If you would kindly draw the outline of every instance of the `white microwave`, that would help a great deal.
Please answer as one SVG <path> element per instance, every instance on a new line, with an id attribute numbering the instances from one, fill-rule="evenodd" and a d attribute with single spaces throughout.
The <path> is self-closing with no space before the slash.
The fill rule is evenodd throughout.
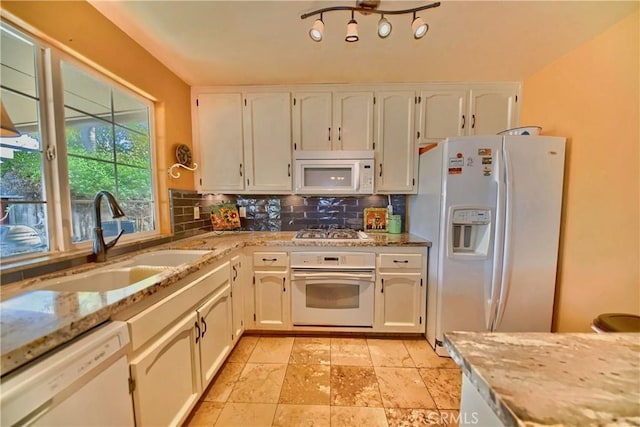
<path id="1" fill-rule="evenodd" d="M 294 166 L 295 194 L 321 195 L 358 195 L 373 194 L 374 186 L 374 151 L 335 151 L 302 151 L 296 152 Z"/>

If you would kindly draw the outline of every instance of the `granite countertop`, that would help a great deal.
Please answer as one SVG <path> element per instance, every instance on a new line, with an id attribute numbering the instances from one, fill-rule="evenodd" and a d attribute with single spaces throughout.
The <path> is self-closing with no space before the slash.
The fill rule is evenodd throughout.
<path id="1" fill-rule="evenodd" d="M 0 371 L 3 375 L 25 364 L 52 349 L 71 340 L 110 319 L 112 315 L 173 284 L 204 266 L 221 259 L 238 249 L 249 246 L 279 246 L 292 248 L 301 247 L 372 247 L 378 246 L 421 247 L 430 246 L 430 242 L 408 234 L 370 234 L 372 240 L 347 242 L 317 241 L 291 241 L 296 232 L 228 232 L 221 234 L 212 232 L 157 246 L 151 249 L 113 258 L 102 264 L 91 263 L 78 267 L 5 285 L 1 287 L 0 318 L 0 346 L 1 350 Z M 165 249 L 189 249 L 210 250 L 211 252 L 192 263 L 166 269 L 156 276 L 138 284 L 107 292 L 60 292 L 41 289 L 42 282 L 49 279 L 63 277 L 117 264 L 143 252 L 151 252 Z"/>
<path id="2" fill-rule="evenodd" d="M 640 333 L 621 334 L 569 333 L 501 333 L 451 332 L 444 335 L 444 346 L 497 416 L 505 425 L 532 426 L 577 426 L 640 425 Z"/>

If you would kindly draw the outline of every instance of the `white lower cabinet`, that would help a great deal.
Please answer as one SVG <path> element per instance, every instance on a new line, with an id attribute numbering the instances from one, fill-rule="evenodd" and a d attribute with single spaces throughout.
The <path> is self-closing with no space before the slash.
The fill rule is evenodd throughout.
<path id="1" fill-rule="evenodd" d="M 192 312 L 184 318 L 149 346 L 138 356 L 131 360 L 130 365 L 131 376 L 135 384 L 133 395 L 135 422 L 137 426 L 160 426 L 179 425 L 186 417 L 191 409 L 197 402 L 201 386 L 199 368 L 200 363 L 195 324 L 198 320 L 197 313 Z"/>
<path id="2" fill-rule="evenodd" d="M 289 258 L 287 252 L 257 252 L 253 254 L 255 309 L 254 321 L 256 329 L 289 329 L 291 323 L 290 318 L 291 293 L 289 281 Z"/>
<path id="3" fill-rule="evenodd" d="M 221 366 L 225 358 L 231 349 L 233 339 L 232 316 L 231 285 L 228 283 L 217 291 L 215 295 L 205 303 L 197 309 L 200 325 L 200 338 L 196 337 L 196 341 L 199 341 L 199 345 L 201 373 L 201 377 L 203 388 L 207 385 Z"/>
<path id="4" fill-rule="evenodd" d="M 182 280 L 190 283 L 179 283 L 180 289 L 127 320 L 133 344 L 133 354 L 131 358 L 130 368 L 136 426 L 167 426 L 180 425 L 188 415 L 232 348 L 232 306 L 229 261 L 216 266 L 203 273 L 195 273 L 198 278 Z"/>
<path id="5" fill-rule="evenodd" d="M 245 301 L 244 300 L 245 295 L 244 288 L 245 288 L 244 284 L 246 280 L 245 268 L 243 266 L 243 259 L 242 255 L 236 255 L 231 258 L 231 288 L 232 310 L 232 329 L 234 342 L 240 338 L 244 330 Z"/>
<path id="6" fill-rule="evenodd" d="M 379 258 L 378 271 L 379 271 L 375 299 L 375 331 L 394 332 L 424 332 L 424 312 L 425 302 L 423 260 L 422 254 L 381 254 Z"/>

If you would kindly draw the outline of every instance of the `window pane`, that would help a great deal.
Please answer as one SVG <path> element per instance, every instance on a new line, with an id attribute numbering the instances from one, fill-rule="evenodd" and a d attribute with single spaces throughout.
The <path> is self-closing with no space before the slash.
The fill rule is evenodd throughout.
<path id="1" fill-rule="evenodd" d="M 6 26 L 1 27 L 0 49 L 2 86 L 11 88 L 13 90 L 35 97 L 37 96 L 37 90 L 35 66 L 35 51 L 33 43 L 28 41 Z"/>
<path id="2" fill-rule="evenodd" d="M 116 152 L 118 163 L 146 167 L 149 165 L 150 151 L 149 138 L 147 134 L 143 134 L 120 127 L 116 126 Z"/>
<path id="3" fill-rule="evenodd" d="M 69 181 L 71 190 L 73 241 L 78 242 L 92 239 L 94 225 L 93 200 L 96 193 L 101 190 L 109 191 L 115 196 L 127 217 L 120 219 L 112 219 L 104 201 L 101 205 L 102 228 L 105 236 L 116 235 L 121 229 L 126 233 L 153 231 L 155 227 L 149 127 L 149 107 L 142 101 L 120 89 L 100 81 L 71 64 L 64 64 L 62 70 L 65 86 L 66 126 L 69 168 Z M 84 94 L 85 89 L 93 92 Z"/>
<path id="4" fill-rule="evenodd" d="M 81 156 L 98 159 L 113 161 L 114 154 L 113 145 L 113 128 L 110 123 L 69 109 L 65 109 L 66 137 L 68 154 Z"/>
<path id="5" fill-rule="evenodd" d="M 0 33 L 1 85 L 0 100 L 11 120 L 20 133 L 18 137 L 0 137 L 0 256 L 4 257 L 49 251 L 45 186 L 44 185 L 42 141 L 37 85 L 35 45 L 17 32 L 2 24 Z"/>
<path id="6" fill-rule="evenodd" d="M 110 87 L 72 65 L 62 62 L 61 66 L 63 79 L 64 93 L 64 100 L 65 106 L 111 121 L 111 96 Z"/>

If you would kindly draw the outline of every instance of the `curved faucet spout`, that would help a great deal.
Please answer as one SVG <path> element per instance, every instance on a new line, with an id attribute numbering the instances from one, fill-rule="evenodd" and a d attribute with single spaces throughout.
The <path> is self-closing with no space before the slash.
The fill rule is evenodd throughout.
<path id="1" fill-rule="evenodd" d="M 107 250 L 114 246 L 122 235 L 125 230 L 121 230 L 119 234 L 114 239 L 108 243 L 105 243 L 103 235 L 103 231 L 101 225 L 101 218 L 100 203 L 102 198 L 106 197 L 108 204 L 110 210 L 113 218 L 119 218 L 125 216 L 125 214 L 112 194 L 105 190 L 101 190 L 96 195 L 93 202 L 95 224 L 94 233 L 93 252 L 95 255 L 95 262 L 105 262 L 107 258 Z"/>

